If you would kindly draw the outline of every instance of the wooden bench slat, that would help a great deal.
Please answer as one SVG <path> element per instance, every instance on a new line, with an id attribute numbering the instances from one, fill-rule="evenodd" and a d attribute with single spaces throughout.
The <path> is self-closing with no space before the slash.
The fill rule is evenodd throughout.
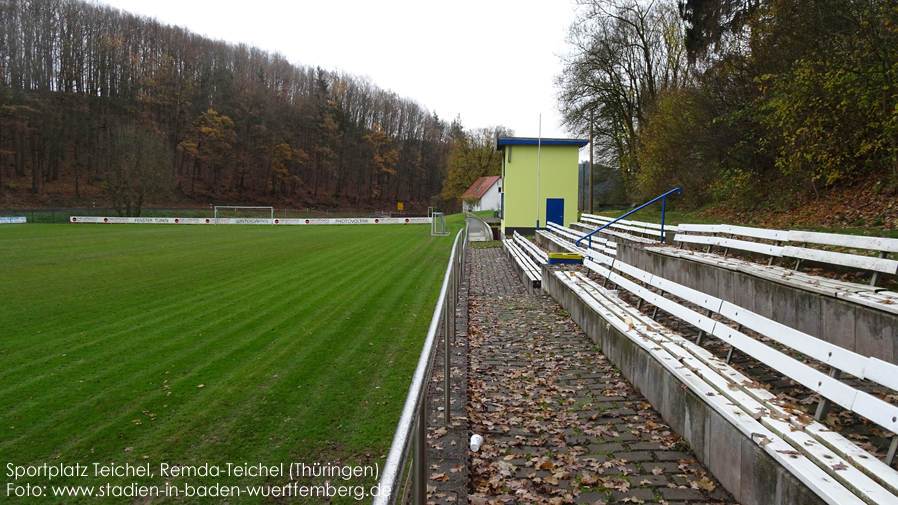
<path id="1" fill-rule="evenodd" d="M 850 387 L 760 342 L 726 325 L 718 324 L 713 333 L 717 337 L 783 374 L 788 370 L 788 376 L 797 382 L 843 406 L 849 408 L 853 405 L 857 391 Z"/>
<path id="2" fill-rule="evenodd" d="M 651 284 L 661 290 L 669 293 L 714 312 L 719 312 L 721 305 L 725 302 L 721 299 L 707 294 L 657 276 L 653 276 L 651 280 Z"/>
<path id="3" fill-rule="evenodd" d="M 674 237 L 677 242 L 711 245 L 760 253 L 769 256 L 794 258 L 894 275 L 898 273 L 898 261 L 881 257 L 871 257 L 858 254 L 829 251 L 813 248 L 795 247 L 799 244 L 820 244 L 872 251 L 879 251 L 881 256 L 893 252 L 898 252 L 898 239 L 791 230 L 787 231 L 727 225 L 679 224 L 680 232 Z M 790 242 L 794 245 L 782 246 L 765 244 L 734 238 L 740 236 L 758 238 L 779 243 Z M 693 235 L 684 232 L 715 234 L 728 234 L 732 237 Z"/>
<path id="4" fill-rule="evenodd" d="M 631 226 L 635 226 L 645 228 L 651 230 L 657 230 L 658 233 L 662 229 L 660 224 L 637 221 L 622 220 L 618 222 L 620 222 Z M 675 232 L 679 231 L 679 227 L 677 225 L 665 224 L 664 227 L 665 232 L 669 231 L 671 232 Z"/>
<path id="5" fill-rule="evenodd" d="M 580 239 L 584 235 L 572 229 L 550 223 L 549 229 L 560 234 L 564 235 L 569 238 L 576 240 Z M 604 237 L 593 236 L 593 243 L 598 242 L 603 244 L 610 242 Z M 594 231 L 594 229 L 590 229 L 590 231 Z"/>
<path id="6" fill-rule="evenodd" d="M 630 329 L 624 320 L 632 315 L 619 304 L 613 303 L 610 299 L 600 293 L 601 288 L 576 273 L 570 279 L 565 280 L 562 272 L 555 271 L 556 275 L 562 278 L 565 283 L 572 287 L 577 294 L 593 308 L 599 307 L 597 312 L 617 329 L 623 333 L 627 333 Z M 588 298 L 584 298 L 581 293 L 586 294 Z"/>
<path id="7" fill-rule="evenodd" d="M 862 292 L 867 293 L 879 291 L 883 289 L 861 284 L 852 283 L 803 273 L 780 267 L 771 267 L 747 263 L 735 268 L 739 271 L 781 283 L 798 287 L 805 290 L 829 296 L 838 297 L 845 293 L 853 293 Z"/>
<path id="8" fill-rule="evenodd" d="M 849 408 L 860 415 L 884 427 L 888 430 L 894 433 L 898 432 L 898 407 L 885 402 L 874 396 L 862 391 L 858 391 L 853 404 Z"/>
<path id="9" fill-rule="evenodd" d="M 873 476 L 877 481 L 888 489 L 894 494 L 898 495 L 898 472 L 865 451 L 858 446 L 830 428 L 817 422 L 813 422 L 804 428 L 808 433 L 838 454 L 852 462 L 869 475 Z"/>
<path id="10" fill-rule="evenodd" d="M 720 225 L 719 232 L 730 234 L 783 242 L 788 241 L 788 232 L 781 230 L 747 227 L 731 225 Z"/>
<path id="11" fill-rule="evenodd" d="M 588 250 L 589 240 L 581 242 L 582 249 L 576 249 L 576 247 L 573 243 L 574 242 L 582 237 L 582 235 L 577 233 L 573 230 L 552 224 L 549 229 L 558 234 L 566 238 L 570 239 L 575 248 L 573 252 L 583 252 L 583 250 Z M 594 236 L 592 242 L 592 250 L 607 254 L 614 254 L 614 252 L 609 250 L 610 249 L 617 246 L 615 243 L 611 242 L 604 238 Z"/>
<path id="12" fill-rule="evenodd" d="M 788 241 L 795 243 L 808 243 L 829 245 L 860 249 L 890 252 L 898 252 L 898 239 L 829 233 L 801 231 L 797 230 L 790 230 L 788 233 Z"/>
<path id="13" fill-rule="evenodd" d="M 720 225 L 694 224 L 686 224 L 680 223 L 679 226 L 680 231 L 703 233 L 716 233 L 720 231 Z"/>
<path id="14" fill-rule="evenodd" d="M 614 219 L 605 216 L 601 216 L 587 213 L 582 213 L 581 215 L 581 219 L 589 219 L 597 221 L 601 221 L 606 223 L 611 221 Z"/>
<path id="15" fill-rule="evenodd" d="M 830 343 L 821 340 L 745 309 L 729 302 L 724 301 L 718 313 L 725 317 L 817 360 L 863 379 L 869 358 Z"/>
<path id="16" fill-rule="evenodd" d="M 712 331 L 716 322 L 712 319 L 696 312 L 671 300 L 656 294 L 617 274 L 612 271 L 607 274 L 598 270 L 599 265 L 594 262 L 585 259 L 584 264 L 589 268 L 594 269 L 599 273 L 607 276 L 613 282 L 621 286 L 625 289 L 666 311 L 709 333 Z M 600 267 L 603 271 L 608 272 L 605 268 Z"/>
<path id="17" fill-rule="evenodd" d="M 644 228 L 661 230 L 661 225 L 659 224 L 633 220 L 624 220 L 622 219 L 617 222 L 622 224 Z M 602 221 L 605 223 L 613 221 L 613 218 L 585 213 L 581 214 L 581 219 L 588 219 L 596 221 Z M 664 229 L 674 232 L 678 231 L 678 225 L 665 224 Z"/>
<path id="18" fill-rule="evenodd" d="M 644 283 L 651 284 L 652 279 L 654 276 L 648 272 L 637 268 L 618 260 L 616 260 L 613 267 L 626 274 L 631 276 Z"/>
<path id="19" fill-rule="evenodd" d="M 518 244 L 539 264 L 538 266 L 548 263 L 548 254 L 541 250 L 517 232 L 515 231 L 512 239 Z"/>
<path id="20" fill-rule="evenodd" d="M 884 292 L 883 293 L 858 291 L 853 293 L 845 292 L 836 293 L 836 297 L 845 299 L 851 302 L 856 303 L 894 314 L 898 314 L 898 304 L 890 297 L 883 296 L 884 293 L 892 293 L 890 292 Z"/>
<path id="21" fill-rule="evenodd" d="M 674 240 L 676 242 L 696 243 L 749 251 L 770 256 L 778 257 L 782 255 L 783 247 L 762 243 L 745 241 L 720 237 L 703 235 L 676 234 Z"/>
<path id="22" fill-rule="evenodd" d="M 588 225 L 588 224 L 580 222 L 573 222 L 571 223 L 570 224 L 571 228 L 576 228 L 580 229 L 585 232 L 589 232 L 594 231 L 598 228 L 597 227 Z"/>
<path id="23" fill-rule="evenodd" d="M 658 243 L 658 241 L 639 236 L 626 233 L 622 231 L 606 228 L 600 233 L 606 233 L 609 235 L 621 238 L 622 239 L 645 244 L 654 244 Z"/>
<path id="24" fill-rule="evenodd" d="M 714 387 L 718 393 L 739 406 L 745 411 L 752 414 L 759 412 L 763 408 L 769 410 L 770 414 L 761 416 L 758 421 L 794 447 L 799 447 L 804 455 L 814 461 L 832 477 L 843 485 L 856 491 L 874 503 L 887 503 L 894 499 L 894 487 L 888 486 L 888 481 L 878 482 L 864 474 L 864 471 L 877 470 L 887 476 L 894 475 L 893 471 L 878 461 L 879 465 L 864 465 L 858 461 L 844 469 L 836 471 L 830 467 L 832 461 L 837 461 L 839 457 L 847 458 L 846 454 L 820 443 L 812 433 L 801 431 L 802 423 L 793 419 L 793 415 L 775 404 L 776 397 L 763 389 L 747 387 L 741 382 L 749 379 L 741 374 L 735 373 L 733 377 L 726 377 L 724 370 L 733 373 L 729 365 L 721 364 L 710 352 L 681 338 L 681 341 L 668 344 L 659 344 L 673 354 L 678 356 L 678 361 L 695 369 L 707 383 Z M 863 453 L 855 444 L 850 444 L 855 450 L 848 452 L 857 457 Z M 730 384 L 737 386 L 734 391 Z M 774 418 L 774 411 L 779 418 Z"/>
<path id="25" fill-rule="evenodd" d="M 787 423 L 762 418 L 762 423 L 781 436 L 794 447 L 799 447 L 804 454 L 814 461 L 830 476 L 848 488 L 855 491 L 869 503 L 883 504 L 891 502 L 896 499 L 895 495 L 865 474 L 862 470 L 852 464 L 844 465 L 848 467 L 841 470 L 833 470 L 831 461 L 838 461 L 842 456 L 823 445 L 810 434 L 803 431 L 792 431 L 792 426 Z M 778 424 L 787 429 L 780 430 Z"/>
<path id="26" fill-rule="evenodd" d="M 895 391 L 898 391 L 898 366 L 878 359 L 874 357 L 869 357 L 863 373 L 863 377 L 883 385 Z"/>
<path id="27" fill-rule="evenodd" d="M 612 224 L 608 225 L 608 228 L 642 234 L 651 234 L 655 236 L 661 235 L 658 233 L 653 232 L 655 231 L 643 228 L 622 224 L 619 222 Z"/>
<path id="28" fill-rule="evenodd" d="M 590 255 L 589 250 L 585 246 L 581 247 L 575 246 L 573 242 L 567 240 L 561 235 L 541 230 L 536 233 L 551 241 L 557 245 L 571 252 L 581 254 Z M 615 256 L 616 252 L 615 249 L 609 246 L 614 245 L 613 243 L 609 242 L 607 246 L 595 243 L 593 245 L 592 251 L 602 254 Z"/>
<path id="29" fill-rule="evenodd" d="M 842 382 L 814 369 L 727 326 L 718 323 L 715 328 L 713 334 L 769 366 L 787 375 L 792 379 L 847 409 L 851 410 L 893 432 L 898 431 L 898 407 L 861 392 Z"/>
<path id="30" fill-rule="evenodd" d="M 787 246 L 783 248 L 782 256 L 833 264 L 862 269 L 875 271 L 892 274 L 898 273 L 898 261 L 889 259 L 869 257 L 807 248 Z"/>
<path id="31" fill-rule="evenodd" d="M 534 282 L 541 279 L 541 272 L 532 261 L 528 258 L 527 254 L 522 251 L 510 240 L 505 239 L 502 243 L 506 248 L 518 262 L 525 274 L 529 278 Z"/>
<path id="32" fill-rule="evenodd" d="M 538 230 L 536 233 L 551 241 L 557 245 L 566 249 L 572 252 L 581 252 L 583 249 L 576 247 L 573 243 L 563 239 L 559 235 L 546 231 L 542 230 Z"/>
<path id="33" fill-rule="evenodd" d="M 581 220 L 588 222 L 593 221 L 597 223 L 599 227 L 608 224 L 607 228 L 603 229 L 603 232 L 607 231 L 611 229 L 618 231 L 630 232 L 648 235 L 660 238 L 660 233 L 652 229 L 638 227 L 621 224 L 621 220 L 612 224 L 595 220 L 585 219 L 581 216 Z M 638 236 L 634 236 L 635 238 L 653 241 L 657 240 L 646 239 L 645 237 Z"/>

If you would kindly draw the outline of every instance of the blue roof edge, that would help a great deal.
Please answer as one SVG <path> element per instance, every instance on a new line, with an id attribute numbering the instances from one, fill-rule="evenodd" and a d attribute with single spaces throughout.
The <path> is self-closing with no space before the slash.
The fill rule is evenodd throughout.
<path id="1" fill-rule="evenodd" d="M 574 139 L 544 138 L 540 139 L 536 138 L 514 137 L 497 137 L 496 142 L 496 151 L 504 146 L 517 145 L 532 145 L 561 146 L 574 146 L 583 147 L 589 143 L 588 139 Z"/>

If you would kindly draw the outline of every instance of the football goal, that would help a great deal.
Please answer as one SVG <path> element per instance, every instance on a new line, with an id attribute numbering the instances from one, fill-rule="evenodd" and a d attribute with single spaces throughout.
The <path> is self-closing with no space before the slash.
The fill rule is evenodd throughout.
<path id="1" fill-rule="evenodd" d="M 262 206 L 214 206 L 214 224 L 274 224 L 274 220 L 273 216 L 274 208 Z"/>
<path id="2" fill-rule="evenodd" d="M 432 217 L 431 226 L 432 224 L 431 236 L 447 236 L 451 234 L 447 229 L 444 213 L 440 212 L 433 212 Z"/>

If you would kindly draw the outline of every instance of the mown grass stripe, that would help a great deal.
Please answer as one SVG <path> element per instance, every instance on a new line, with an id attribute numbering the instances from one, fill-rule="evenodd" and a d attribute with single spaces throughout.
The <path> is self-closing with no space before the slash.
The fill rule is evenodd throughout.
<path id="1" fill-rule="evenodd" d="M 12 229 L 0 236 L 0 282 L 10 288 L 0 307 L 0 346 L 0 453 L 15 454 L 16 464 L 63 461 L 138 461 L 162 462 L 243 461 L 270 464 L 286 461 L 364 460 L 369 452 L 375 458 L 388 447 L 446 265 L 451 238 L 428 238 L 425 227 L 356 227 L 320 228 L 107 226 L 41 225 Z M 161 388 L 162 380 L 169 380 L 170 390 Z"/>

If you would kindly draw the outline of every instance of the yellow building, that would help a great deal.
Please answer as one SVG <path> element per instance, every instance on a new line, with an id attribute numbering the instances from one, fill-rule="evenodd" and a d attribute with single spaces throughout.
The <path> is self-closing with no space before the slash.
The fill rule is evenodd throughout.
<path id="1" fill-rule="evenodd" d="M 577 219 L 579 149 L 589 143 L 586 139 L 546 139 L 510 137 L 497 137 L 495 150 L 503 152 L 502 185 L 501 232 L 511 236 L 514 231 L 531 236 L 537 228 L 545 228 L 547 220 L 564 226 Z"/>

